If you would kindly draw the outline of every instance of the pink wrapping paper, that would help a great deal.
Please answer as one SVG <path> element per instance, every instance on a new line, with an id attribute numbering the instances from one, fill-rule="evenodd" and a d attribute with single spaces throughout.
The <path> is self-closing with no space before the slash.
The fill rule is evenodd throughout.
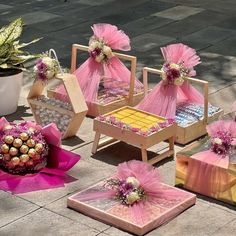
<path id="1" fill-rule="evenodd" d="M 72 178 L 66 175 L 65 172 L 72 168 L 80 159 L 80 156 L 71 152 L 64 150 L 59 147 L 61 142 L 61 135 L 55 124 L 50 124 L 44 127 L 43 127 L 41 131 L 50 147 L 47 162 L 47 166 L 41 170 L 37 173 L 24 175 L 13 175 L 0 170 L 0 189 L 14 193 L 22 193 L 39 190 L 54 188 L 63 187 L 65 182 L 72 181 Z M 4 118 L 0 118 L 0 130 L 9 122 Z M 27 122 L 32 127 L 39 126 L 32 122 Z"/>

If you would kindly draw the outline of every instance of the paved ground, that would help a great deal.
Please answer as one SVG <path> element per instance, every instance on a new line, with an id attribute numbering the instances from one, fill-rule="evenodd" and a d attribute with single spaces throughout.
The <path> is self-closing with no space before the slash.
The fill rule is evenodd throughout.
<path id="1" fill-rule="evenodd" d="M 0 0 L 0 24 L 2 25 L 19 16 L 25 19 L 26 25 L 22 41 L 42 36 L 44 40 L 28 50 L 36 52 L 41 52 L 53 47 L 58 52 L 59 58 L 63 66 L 69 66 L 70 60 L 71 43 L 78 43 L 87 44 L 88 39 L 91 34 L 90 25 L 97 22 L 103 22 L 114 23 L 127 32 L 132 39 L 132 50 L 130 54 L 138 56 L 138 74 L 140 74 L 142 66 L 158 67 L 162 62 L 159 47 L 174 42 L 183 42 L 197 49 L 202 59 L 202 63 L 197 69 L 199 78 L 208 80 L 210 84 L 210 99 L 212 103 L 221 106 L 228 112 L 232 103 L 236 98 L 235 92 L 236 58 L 236 4 L 235 0 L 132 0 L 69 0 L 65 2 L 61 0 L 12 0 L 8 1 Z M 64 147 L 82 155 L 81 161 L 68 173 L 78 180 L 65 186 L 67 187 L 16 195 L 12 195 L 6 192 L 0 191 L 0 235 L 58 235 L 98 235 L 102 236 L 129 235 L 129 234 L 92 219 L 66 208 L 66 200 L 68 196 L 113 173 L 117 164 L 133 158 L 140 159 L 139 151 L 135 148 L 120 143 L 99 152 L 91 158 L 90 152 L 93 139 L 92 120 L 86 118 L 76 138 L 71 139 L 64 142 Z M 147 235 L 187 235 L 202 236 L 209 235 L 224 235 L 228 236 L 235 235 L 236 225 L 236 208 L 202 196 L 198 196 L 197 204 L 167 224 L 153 231 Z M 17 114 L 7 117 L 11 120 L 31 120 L 32 116 L 25 101 L 26 96 L 32 81 L 26 76 Z M 169 159 L 157 165 L 166 183 L 174 185 L 175 163 L 173 159 Z M 164 149 L 166 144 L 162 144 L 158 149 Z M 151 82 L 155 83 L 156 78 L 151 78 Z M 176 146 L 177 151 L 183 148 Z"/>

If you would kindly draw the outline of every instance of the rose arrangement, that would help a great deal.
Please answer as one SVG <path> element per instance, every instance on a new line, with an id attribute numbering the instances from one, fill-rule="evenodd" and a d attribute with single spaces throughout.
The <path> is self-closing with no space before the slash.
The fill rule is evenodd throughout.
<path id="1" fill-rule="evenodd" d="M 144 189 L 140 186 L 140 182 L 135 177 L 131 177 L 131 176 L 124 180 L 116 179 L 110 179 L 106 181 L 105 186 L 106 187 L 116 191 L 115 199 L 120 201 L 123 204 L 127 205 L 131 205 L 141 200 L 144 200 L 146 196 L 145 193 Z"/>
<path id="2" fill-rule="evenodd" d="M 18 124 L 6 124 L 1 131 L 0 136 L 0 168 L 9 173 L 14 174 L 24 174 L 37 172 L 46 166 L 47 162 L 47 158 L 49 147 L 46 142 L 41 132 L 41 126 L 31 126 L 30 123 L 23 122 Z"/>
<path id="3" fill-rule="evenodd" d="M 110 58 L 113 57 L 113 53 L 112 52 L 111 47 L 108 46 L 103 39 L 100 39 L 94 36 L 92 36 L 89 42 L 89 48 L 88 50 L 90 55 L 96 62 L 100 63 L 104 61 L 106 61 Z"/>
<path id="4" fill-rule="evenodd" d="M 34 67 L 34 72 L 36 76 L 37 79 L 44 81 L 54 78 L 59 71 L 59 67 L 58 60 L 50 57 L 46 54 L 44 56 L 38 60 L 37 61 L 35 66 Z"/>
<path id="5" fill-rule="evenodd" d="M 188 69 L 184 68 L 182 64 L 168 63 L 164 63 L 164 64 L 161 69 L 162 73 L 161 76 L 164 82 L 168 84 L 173 84 L 179 86 L 183 85 L 184 79 L 188 74 Z"/>

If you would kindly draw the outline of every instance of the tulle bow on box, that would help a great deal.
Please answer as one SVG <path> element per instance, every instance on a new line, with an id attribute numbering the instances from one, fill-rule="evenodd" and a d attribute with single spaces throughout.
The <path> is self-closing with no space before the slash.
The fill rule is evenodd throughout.
<path id="1" fill-rule="evenodd" d="M 35 129 L 39 132 L 39 137 L 43 137 L 45 139 L 48 150 L 48 153 L 46 159 L 46 165 L 44 165 L 36 172 L 33 168 L 31 173 L 22 174 L 17 174 L 17 172 L 14 174 L 8 172 L 3 168 L 2 170 L 0 164 L 0 189 L 14 193 L 22 193 L 39 190 L 54 188 L 63 187 L 65 182 L 69 182 L 73 179 L 65 174 L 65 172 L 72 168 L 80 159 L 80 156 L 71 152 L 64 150 L 60 148 L 61 139 L 61 135 L 55 124 L 50 124 L 44 127 L 43 128 L 35 123 L 31 122 L 22 122 L 19 126 L 27 126 L 30 130 L 30 128 Z M 11 142 L 11 137 L 6 137 L 4 134 L 4 129 L 12 125 L 4 118 L 0 118 L 0 133 L 1 138 L 0 143 L 2 147 L 4 136 L 7 142 Z M 30 162 L 29 158 L 30 154 L 26 146 L 27 152 L 20 156 L 18 150 L 18 157 L 12 160 L 14 164 L 20 167 L 20 162 L 24 165 L 27 161 Z M 33 165 L 34 159 L 28 164 Z M 31 141 L 31 146 L 34 146 L 32 139 Z M 31 151 L 32 154 L 34 152 L 33 147 Z M 25 154 L 27 158 L 22 158 Z M 26 137 L 29 134 L 24 133 Z M 25 150 L 20 149 L 22 153 Z M 26 145 L 23 143 L 21 147 Z M 4 155 L 1 156 L 4 158 Z"/>
<path id="2" fill-rule="evenodd" d="M 193 67 L 200 63 L 200 58 L 196 54 L 195 50 L 183 44 L 180 43 L 176 44 L 172 44 L 160 49 L 164 58 L 165 62 L 162 68 L 162 81 L 158 83 L 148 95 L 141 101 L 137 107 L 142 110 L 162 116 L 168 118 L 174 119 L 176 114 L 176 110 L 177 104 L 186 101 L 195 103 L 200 104 L 204 104 L 204 98 L 202 94 L 197 91 L 194 87 L 189 84 L 185 77 L 195 76 L 197 74 Z"/>

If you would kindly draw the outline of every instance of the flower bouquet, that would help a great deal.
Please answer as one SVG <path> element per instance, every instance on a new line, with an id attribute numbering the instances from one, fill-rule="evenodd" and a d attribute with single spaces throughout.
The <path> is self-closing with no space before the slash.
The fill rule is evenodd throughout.
<path id="1" fill-rule="evenodd" d="M 236 154 L 235 150 L 236 144 L 236 124 L 234 121 L 226 120 L 219 120 L 207 126 L 208 137 L 194 144 L 178 153 L 177 154 L 176 177 L 176 184 L 181 185 L 190 190 L 224 201 L 228 202 L 232 204 L 236 204 L 236 196 L 235 192 L 236 186 Z"/>
<path id="2" fill-rule="evenodd" d="M 115 175 L 105 181 L 76 194 L 72 196 L 68 199 L 68 206 L 84 213 L 98 218 L 106 222 L 114 225 L 118 227 L 136 234 L 142 235 L 168 221 L 181 212 L 195 203 L 195 196 L 192 194 L 161 183 L 160 176 L 156 168 L 146 163 L 133 160 L 121 164 L 117 167 L 117 171 Z"/>
<path id="3" fill-rule="evenodd" d="M 103 108 L 98 108 L 100 103 L 102 107 L 111 103 L 126 99 L 131 95 L 127 93 L 127 86 L 130 90 L 130 84 L 134 82 L 134 94 L 143 93 L 143 86 L 141 82 L 135 79 L 135 77 L 136 58 L 126 55 L 122 55 L 122 59 L 131 61 L 131 71 L 121 62 L 117 54 L 112 52 L 113 50 L 130 51 L 130 39 L 123 31 L 119 30 L 116 26 L 108 24 L 94 24 L 92 28 L 93 32 L 93 36 L 90 38 L 88 47 L 89 57 L 74 73 L 78 80 L 86 101 L 89 108 L 89 113 L 92 117 L 105 112 L 98 110 Z M 64 87 L 59 87 L 55 90 L 62 96 L 65 95 Z M 79 45 L 82 51 L 85 46 Z M 117 109 L 123 105 L 116 105 Z M 118 81 L 119 83 L 119 89 L 117 89 Z M 104 77 L 110 80 L 103 80 Z M 77 49 L 75 44 L 73 48 Z M 111 82 L 115 85 L 113 87 Z M 133 60 L 135 63 L 132 63 Z M 73 61 L 73 54 L 72 59 Z"/>
<path id="4" fill-rule="evenodd" d="M 42 128 L 41 126 L 31 122 L 9 123 L 5 118 L 1 118 L 0 121 L 0 189 L 16 193 L 20 193 L 50 188 L 60 187 L 64 186 L 64 182 L 66 179 L 65 172 L 74 166 L 79 161 L 80 156 L 67 151 L 60 148 L 60 140 L 61 136 L 59 131 L 54 124 L 49 125 Z"/>

